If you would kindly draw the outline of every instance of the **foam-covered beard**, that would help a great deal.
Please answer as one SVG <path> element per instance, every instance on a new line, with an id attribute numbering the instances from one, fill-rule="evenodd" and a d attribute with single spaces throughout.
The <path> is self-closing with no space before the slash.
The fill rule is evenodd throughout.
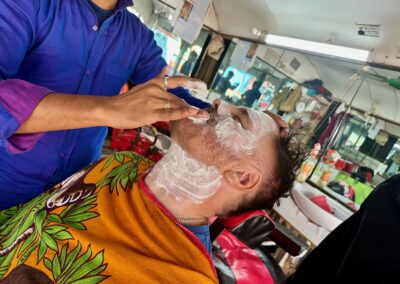
<path id="1" fill-rule="evenodd" d="M 153 179 L 157 187 L 164 189 L 166 194 L 172 196 L 178 201 L 185 200 L 190 200 L 197 204 L 203 203 L 207 199 L 216 193 L 221 184 L 222 177 L 219 172 L 217 167 L 213 166 L 208 166 L 204 164 L 192 157 L 176 143 L 172 143 L 167 153 L 161 161 L 157 163 L 149 175 L 149 178 Z"/>
<path id="2" fill-rule="evenodd" d="M 247 108 L 246 108 L 250 119 L 253 125 L 251 130 L 244 129 L 240 123 L 232 117 L 230 110 L 229 105 L 222 102 L 217 111 L 218 116 L 216 119 L 215 134 L 216 132 L 217 141 L 225 148 L 237 155 L 248 155 L 253 154 L 257 146 L 261 139 L 276 127 L 273 119 L 266 114 Z"/>
<path id="3" fill-rule="evenodd" d="M 179 201 L 184 200 L 189 200 L 197 204 L 201 204 L 216 193 L 221 185 L 222 177 L 217 167 L 212 165 L 206 165 L 193 157 L 188 153 L 178 144 L 172 143 L 167 153 L 161 161 L 157 163 L 149 175 L 157 187 L 164 189 L 166 194 L 171 196 Z M 225 148 L 237 155 L 245 155 L 253 153 L 262 138 L 276 127 L 274 122 L 271 117 L 263 113 L 248 109 L 249 118 L 252 122 L 253 126 L 251 130 L 247 130 L 242 127 L 240 123 L 233 119 L 228 105 L 223 103 L 219 107 L 217 111 L 217 115 L 212 115 L 213 119 L 209 120 L 209 126 L 206 122 L 204 130 L 214 132 L 218 143 Z"/>

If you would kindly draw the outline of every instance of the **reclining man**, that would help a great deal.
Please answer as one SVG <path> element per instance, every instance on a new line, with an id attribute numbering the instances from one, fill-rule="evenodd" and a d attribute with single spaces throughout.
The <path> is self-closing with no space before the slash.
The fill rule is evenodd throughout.
<path id="1" fill-rule="evenodd" d="M 246 108 L 238 108 L 216 101 L 208 111 L 211 117 L 206 123 L 185 119 L 170 123 L 173 143 L 165 157 L 154 166 L 146 159 L 130 152 L 117 153 L 80 171 L 50 191 L 43 194 L 23 205 L 0 212 L 0 278 L 6 283 L 96 283 L 104 282 L 119 283 L 175 283 L 214 283 L 218 282 L 210 254 L 211 247 L 208 228 L 209 217 L 224 216 L 270 206 L 291 188 L 297 170 L 304 156 L 295 140 L 287 131 L 286 124 L 277 116 L 254 111 Z"/>

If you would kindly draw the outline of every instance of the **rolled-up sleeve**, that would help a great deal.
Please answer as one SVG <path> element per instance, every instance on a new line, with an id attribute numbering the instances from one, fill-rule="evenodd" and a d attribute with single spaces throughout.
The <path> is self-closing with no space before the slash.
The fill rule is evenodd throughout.
<path id="1" fill-rule="evenodd" d="M 51 92 L 50 90 L 21 80 L 11 79 L 16 76 L 27 51 L 34 45 L 37 25 L 36 16 L 40 1 L 24 0 L 2 0 L 0 3 L 0 36 L 1 40 L 0 49 L 0 147 L 5 147 L 12 153 L 17 153 L 27 151 L 33 148 L 43 133 L 22 135 L 15 135 L 16 131 L 32 113 L 42 98 Z"/>
<path id="2" fill-rule="evenodd" d="M 28 134 L 20 135 L 15 135 L 15 133 L 21 125 L 25 122 L 42 99 L 52 91 L 46 88 L 35 85 L 22 80 L 12 79 L 0 81 L 0 145 L 7 148 L 12 153 L 24 152 L 32 148 L 41 136 L 42 137 L 43 133 Z"/>

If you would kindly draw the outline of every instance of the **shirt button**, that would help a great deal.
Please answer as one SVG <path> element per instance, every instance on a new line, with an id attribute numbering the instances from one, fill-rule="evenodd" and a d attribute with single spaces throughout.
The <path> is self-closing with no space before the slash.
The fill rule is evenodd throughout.
<path id="1" fill-rule="evenodd" d="M 98 27 L 99 26 L 96 25 L 92 26 L 92 29 L 95 31 L 99 30 L 98 29 Z"/>
<path id="2" fill-rule="evenodd" d="M 60 157 L 62 158 L 66 155 L 64 153 L 60 153 Z"/>
<path id="3" fill-rule="evenodd" d="M 87 75 L 90 75 L 91 73 L 90 69 L 89 71 L 88 69 L 86 72 Z"/>

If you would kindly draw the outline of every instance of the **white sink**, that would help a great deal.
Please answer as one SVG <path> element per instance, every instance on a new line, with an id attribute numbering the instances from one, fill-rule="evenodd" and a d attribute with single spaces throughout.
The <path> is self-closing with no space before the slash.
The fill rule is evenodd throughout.
<path id="1" fill-rule="evenodd" d="M 312 198 L 320 195 L 324 195 L 322 192 L 306 183 L 302 184 L 296 182 L 291 192 L 291 195 L 294 201 L 303 214 L 309 218 L 313 222 L 329 231 L 332 231 L 345 220 L 354 213 L 336 201 L 327 196 L 326 195 L 327 201 L 334 214 L 331 214 L 320 207 L 310 200 Z"/>

